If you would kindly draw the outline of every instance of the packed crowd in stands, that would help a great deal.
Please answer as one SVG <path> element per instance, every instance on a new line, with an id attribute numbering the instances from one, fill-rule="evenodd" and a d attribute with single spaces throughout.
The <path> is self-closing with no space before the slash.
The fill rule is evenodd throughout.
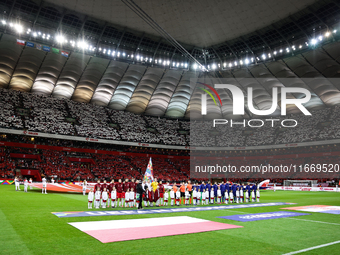
<path id="1" fill-rule="evenodd" d="M 2 110 L 0 114 L 0 128 L 21 129 L 36 132 L 76 136 L 91 138 L 134 142 L 185 146 L 208 147 L 206 146 L 225 147 L 256 146 L 262 145 L 283 144 L 336 139 L 340 139 L 340 106 L 312 111 L 311 117 L 300 114 L 291 115 L 286 117 L 298 120 L 298 125 L 294 128 L 285 128 L 280 126 L 271 128 L 271 122 L 266 122 L 262 128 L 251 128 L 240 125 L 235 128 L 231 128 L 227 125 L 217 125 L 214 129 L 209 121 L 198 121 L 178 120 L 138 115 L 129 112 L 112 110 L 106 107 L 99 106 L 39 95 L 12 90 L 0 89 L 0 106 Z M 27 113 L 21 115 L 21 110 Z M 277 119 L 283 120 L 283 117 Z"/>

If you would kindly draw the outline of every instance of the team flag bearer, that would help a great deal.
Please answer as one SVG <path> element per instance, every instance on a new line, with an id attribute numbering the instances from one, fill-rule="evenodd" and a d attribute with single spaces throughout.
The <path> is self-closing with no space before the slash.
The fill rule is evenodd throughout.
<path id="1" fill-rule="evenodd" d="M 18 177 L 15 177 L 14 181 L 15 183 L 15 189 L 16 191 L 20 190 L 20 183 Z"/>
<path id="2" fill-rule="evenodd" d="M 85 179 L 82 184 L 83 195 L 86 195 L 86 192 L 87 182 Z"/>
<path id="3" fill-rule="evenodd" d="M 106 190 L 106 188 L 104 188 L 102 194 L 102 208 L 106 208 L 106 206 L 108 198 L 108 194 Z"/>
<path id="4" fill-rule="evenodd" d="M 45 194 L 47 194 L 46 187 L 47 189 L 47 181 L 45 177 L 43 177 L 42 182 L 42 186 L 43 186 L 42 190 L 42 194 L 44 194 L 44 190 L 45 190 Z"/>
<path id="5" fill-rule="evenodd" d="M 28 185 L 28 181 L 25 177 L 24 184 L 24 192 L 27 192 Z"/>
<path id="6" fill-rule="evenodd" d="M 228 190 L 226 190 L 225 193 L 225 203 L 228 204 L 229 197 L 228 192 Z"/>
<path id="7" fill-rule="evenodd" d="M 94 197 L 94 193 L 92 187 L 90 191 L 88 194 L 88 209 L 92 209 L 92 206 Z"/>
<path id="8" fill-rule="evenodd" d="M 256 192 L 257 200 L 257 202 L 260 202 L 260 191 L 259 186 Z"/>

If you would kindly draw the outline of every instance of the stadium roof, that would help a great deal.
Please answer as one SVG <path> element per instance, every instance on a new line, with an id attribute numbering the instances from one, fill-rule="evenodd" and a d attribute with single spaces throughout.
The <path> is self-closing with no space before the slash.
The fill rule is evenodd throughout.
<path id="1" fill-rule="evenodd" d="M 250 86 L 255 87 L 254 98 L 255 107 L 259 109 L 268 109 L 271 105 L 271 90 L 273 86 L 282 87 L 281 78 L 293 78 L 292 83 L 288 86 L 301 86 L 311 91 L 312 98 L 306 107 L 312 110 L 340 103 L 340 83 L 336 80 L 328 81 L 324 78 L 337 78 L 340 72 L 339 57 L 339 32 L 340 8 L 337 2 L 329 0 L 315 2 L 307 0 L 292 2 L 278 0 L 273 8 L 271 1 L 243 1 L 234 6 L 232 11 L 223 9 L 222 6 L 233 6 L 233 2 L 219 1 L 209 1 L 209 6 L 205 6 L 207 1 L 183 2 L 138 1 L 138 4 L 179 41 L 184 40 L 194 45 L 184 46 L 212 72 L 201 72 L 175 48 L 158 37 L 149 34 L 155 33 L 127 7 L 120 1 L 111 1 L 104 7 L 104 1 L 58 1 L 58 7 L 52 1 L 34 2 L 27 0 L 2 0 L 0 4 L 1 14 L 0 33 L 0 86 L 50 96 L 110 107 L 119 110 L 125 110 L 141 114 L 179 118 L 192 116 L 200 110 L 200 90 L 194 91 L 190 88 L 190 78 L 204 78 L 208 84 L 212 78 L 227 78 L 245 90 Z M 226 104 L 222 107 L 215 106 L 213 101 L 209 99 L 209 117 L 231 117 L 231 95 L 224 91 L 218 91 Z M 221 26 L 223 19 L 226 23 L 229 18 L 241 26 L 235 31 L 229 26 Z M 204 49 L 196 46 L 196 42 L 207 44 L 216 43 L 221 40 L 229 40 Z M 318 83 L 293 79 L 319 77 Z M 38 45 L 48 45 L 53 52 L 38 50 Z M 17 38 L 32 43 L 24 47 L 17 44 Z M 266 79 L 249 83 L 244 78 Z M 194 18 L 191 13 L 205 13 Z M 204 31 L 210 31 L 215 36 L 207 36 Z M 291 108 L 287 113 L 295 113 L 297 109 Z M 216 33 L 219 27 L 223 27 L 220 33 Z M 290 95 L 297 98 L 302 95 Z M 67 54 L 60 54 L 63 49 Z M 191 18 L 188 22 L 181 20 Z M 237 33 L 246 34 L 240 37 Z M 290 14 L 301 9 L 298 13 Z M 201 35 L 204 40 L 198 39 Z M 209 18 L 204 19 L 208 13 Z"/>
<path id="2" fill-rule="evenodd" d="M 178 41 L 183 43 L 200 47 L 207 47 L 251 33 L 287 17 L 305 8 L 317 0 L 276 0 L 272 1 L 256 0 L 245 0 L 241 1 L 233 0 L 196 0 L 184 1 L 180 0 L 170 1 L 149 0 L 147 1 L 136 0 L 135 2 L 161 26 Z M 84 0 L 80 1 L 74 0 L 46 0 L 46 1 L 68 9 L 118 25 L 157 36 L 159 36 L 155 30 L 142 20 L 120 0 L 113 0 L 109 1 L 105 0 Z"/>

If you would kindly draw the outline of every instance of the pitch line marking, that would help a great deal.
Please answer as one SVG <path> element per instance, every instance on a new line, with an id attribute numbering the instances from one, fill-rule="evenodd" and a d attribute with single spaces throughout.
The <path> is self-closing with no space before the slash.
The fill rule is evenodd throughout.
<path id="1" fill-rule="evenodd" d="M 319 221 L 310 220 L 302 219 L 292 218 L 288 218 L 286 219 L 298 220 L 311 222 L 318 223 L 328 224 L 335 225 L 340 225 L 340 224 L 336 223 L 325 222 Z"/>
<path id="2" fill-rule="evenodd" d="M 340 243 L 340 240 L 338 241 L 333 242 L 320 245 L 304 249 L 288 253 L 282 255 L 291 255 L 305 252 L 316 249 L 321 248 L 332 245 Z"/>

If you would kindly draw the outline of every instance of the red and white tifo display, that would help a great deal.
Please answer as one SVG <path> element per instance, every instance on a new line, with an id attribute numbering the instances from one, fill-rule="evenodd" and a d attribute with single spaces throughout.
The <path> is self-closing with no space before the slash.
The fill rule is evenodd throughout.
<path id="1" fill-rule="evenodd" d="M 70 192 L 83 193 L 82 186 L 81 186 L 77 184 L 71 184 L 73 183 L 68 184 L 56 183 L 48 183 L 47 186 L 47 191 L 64 192 Z M 30 184 L 28 185 L 36 188 L 41 189 L 43 188 L 43 184 L 41 183 L 31 183 L 33 184 Z M 87 193 L 90 190 L 89 187 L 86 190 Z"/>

